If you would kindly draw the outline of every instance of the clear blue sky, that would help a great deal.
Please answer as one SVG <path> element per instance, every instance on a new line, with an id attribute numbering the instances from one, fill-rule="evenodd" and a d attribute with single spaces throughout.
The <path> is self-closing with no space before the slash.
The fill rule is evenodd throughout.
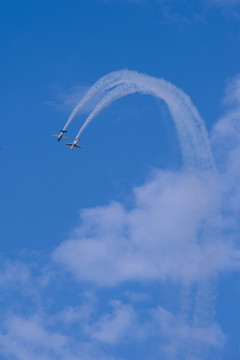
<path id="1" fill-rule="evenodd" d="M 7 360 L 54 359 L 82 360 L 91 359 L 208 359 L 237 360 L 240 354 L 239 277 L 239 204 L 239 127 L 240 107 L 237 101 L 240 87 L 239 75 L 240 53 L 240 1 L 220 0 L 114 0 L 24 1 L 1 0 L 0 7 L 1 139 L 0 143 L 1 185 L 1 295 L 0 357 Z M 90 124 L 81 137 L 82 150 L 70 151 L 64 144 L 51 137 L 63 127 L 71 111 L 91 85 L 106 73 L 122 69 L 130 69 L 169 81 L 189 95 L 205 122 L 217 165 L 217 180 L 203 180 L 200 174 L 194 181 L 183 169 L 181 151 L 175 127 L 166 105 L 153 97 L 134 94 L 111 104 Z M 74 137 L 91 109 L 87 107 L 74 120 L 68 129 L 70 139 Z M 198 237 L 199 248 L 195 249 L 194 234 L 204 232 L 201 224 L 210 220 L 208 245 Z M 166 261 L 169 257 L 176 260 L 176 269 Z M 214 270 L 211 266 L 211 251 L 215 251 Z M 186 266 L 192 255 L 196 256 L 192 265 Z M 150 264 L 156 262 L 156 268 L 150 269 Z M 228 108 L 222 101 L 226 96 Z M 129 234 L 124 233 L 127 222 Z"/>

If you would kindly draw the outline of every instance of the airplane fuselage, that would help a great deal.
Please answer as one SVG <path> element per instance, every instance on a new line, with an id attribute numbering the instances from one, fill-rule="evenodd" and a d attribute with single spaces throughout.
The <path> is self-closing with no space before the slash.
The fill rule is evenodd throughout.
<path id="1" fill-rule="evenodd" d="M 72 147 L 71 145 L 71 150 L 73 150 L 76 145 L 78 140 L 76 138 L 73 142 Z"/>

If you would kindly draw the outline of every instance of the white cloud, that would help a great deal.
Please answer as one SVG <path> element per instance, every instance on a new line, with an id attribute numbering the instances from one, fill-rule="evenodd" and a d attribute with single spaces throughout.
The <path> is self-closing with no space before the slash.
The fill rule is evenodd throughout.
<path id="1" fill-rule="evenodd" d="M 213 175 L 206 174 L 198 178 L 191 175 L 170 172 L 156 171 L 154 177 L 144 185 L 134 189 L 134 208 L 128 211 L 122 204 L 113 202 L 107 206 L 83 210 L 81 214 L 81 221 L 70 239 L 62 243 L 53 253 L 53 259 L 70 271 L 81 281 L 91 281 L 98 285 L 112 285 L 131 280 L 137 281 L 148 280 L 171 280 L 183 282 L 191 282 L 214 276 L 219 271 L 234 267 L 236 263 L 232 263 L 234 252 L 230 245 L 216 237 L 219 225 L 218 221 L 219 197 L 217 178 Z"/>
<path id="2" fill-rule="evenodd" d="M 90 331 L 93 339 L 111 344 L 115 344 L 119 342 L 128 336 L 128 335 L 132 333 L 133 324 L 135 321 L 135 313 L 131 305 L 122 304 L 119 300 L 112 302 L 113 309 L 113 313 L 104 314 L 92 327 Z"/>
<path id="3" fill-rule="evenodd" d="M 140 292 L 126 291 L 124 295 L 131 301 L 129 302 L 143 302 L 150 301 L 151 299 L 151 295 L 147 293 Z"/>
<path id="4" fill-rule="evenodd" d="M 63 335 L 59 334 L 51 334 L 46 331 L 41 325 L 39 319 L 37 318 L 24 319 L 19 317 L 14 316 L 8 320 L 7 329 L 8 327 L 9 331 L 14 339 L 19 339 L 23 343 L 31 343 L 34 347 L 39 345 L 43 346 L 48 349 L 52 349 L 56 351 L 65 345 L 67 341 Z"/>
<path id="5" fill-rule="evenodd" d="M 83 305 L 76 308 L 76 307 L 69 306 L 65 307 L 61 313 L 57 315 L 57 317 L 56 318 L 67 323 L 79 322 L 80 321 L 85 324 L 91 314 L 93 309 L 91 304 L 87 303 L 83 304 Z"/>
<path id="6" fill-rule="evenodd" d="M 221 170 L 221 189 L 223 196 L 223 219 L 225 230 L 231 232 L 231 236 L 235 238 L 239 238 L 240 230 L 239 218 L 240 206 L 240 169 L 239 165 L 240 151 L 240 76 L 238 75 L 228 83 L 226 94 L 224 102 L 228 107 L 226 114 L 217 122 L 212 132 L 212 139 L 213 147 L 217 161 Z"/>
<path id="7" fill-rule="evenodd" d="M 5 329 L 0 335 L 0 344 L 1 352 L 8 358 L 13 358 L 22 360 L 39 359 L 50 360 L 52 356 L 56 357 L 56 355 L 61 356 L 64 352 L 64 348 L 67 342 L 67 338 L 60 334 L 45 330 L 38 317 L 33 317 L 28 319 L 13 315 L 8 318 L 5 324 Z"/>
<path id="8" fill-rule="evenodd" d="M 155 321 L 157 321 L 160 328 L 160 333 L 166 340 L 162 347 L 163 352 L 165 353 L 166 359 L 172 359 L 181 358 L 181 352 L 184 348 L 186 350 L 184 359 L 195 360 L 203 358 L 198 356 L 198 346 L 200 349 L 204 346 L 209 345 L 215 348 L 223 348 L 226 338 L 218 324 L 214 323 L 210 325 L 200 326 L 196 324 L 192 324 L 188 323 L 181 318 L 181 316 L 177 316 L 172 314 L 161 307 L 159 307 L 154 313 Z"/>
<path id="9" fill-rule="evenodd" d="M 28 360 L 86 360 L 113 360 L 113 358 L 102 353 L 99 349 L 98 344 L 94 341 L 87 340 L 83 341 L 79 335 L 80 325 L 77 334 L 73 331 L 67 334 L 67 331 L 56 330 L 60 325 L 57 318 L 49 314 L 44 314 L 43 312 L 26 317 L 15 315 L 8 315 L 5 321 L 1 323 L 0 336 L 0 353 L 5 359 Z"/>
<path id="10" fill-rule="evenodd" d="M 240 74 L 238 74 L 238 75 L 228 80 L 227 86 L 226 88 L 224 101 L 223 101 L 226 106 L 229 106 L 233 108 L 231 109 L 230 107 L 230 112 L 228 108 L 227 117 L 229 118 L 229 114 L 230 116 L 232 112 L 234 112 L 240 108 Z M 226 117 L 226 116 L 224 117 L 225 119 Z"/>
<path id="11" fill-rule="evenodd" d="M 2 262 L 0 270 L 0 286 L 6 286 L 9 288 L 10 285 L 14 286 L 17 282 L 17 284 L 22 283 L 22 284 L 27 283 L 30 279 L 31 275 L 31 271 L 28 265 L 22 262 L 17 261 L 15 262 L 10 261 L 2 260 Z"/>

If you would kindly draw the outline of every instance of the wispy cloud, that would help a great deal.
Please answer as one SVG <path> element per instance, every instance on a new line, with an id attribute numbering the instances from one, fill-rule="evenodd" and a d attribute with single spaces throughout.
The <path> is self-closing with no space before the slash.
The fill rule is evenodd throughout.
<path id="1" fill-rule="evenodd" d="M 12 261 L 1 259 L 0 278 L 0 287 L 7 287 L 14 286 L 19 283 L 23 284 L 27 284 L 29 281 L 31 273 L 31 270 L 28 265 L 27 266 L 24 262 L 16 261 Z"/>
<path id="2" fill-rule="evenodd" d="M 223 6 L 230 7 L 240 4 L 240 0 L 208 0 L 208 3 L 212 5 L 219 6 Z"/>
<path id="3" fill-rule="evenodd" d="M 183 350 L 188 349 L 185 359 L 201 359 L 201 350 L 198 358 L 198 349 L 193 348 L 192 344 L 197 344 L 201 347 L 206 345 L 206 343 L 213 347 L 218 348 L 224 347 L 225 340 L 225 336 L 220 328 L 218 324 L 214 323 L 210 325 L 200 326 L 195 325 L 191 325 L 183 320 L 181 316 L 177 316 L 172 314 L 161 307 L 158 307 L 158 309 L 154 311 L 155 318 L 157 321 L 160 331 L 161 336 L 165 338 L 166 340 L 165 344 L 163 344 L 162 350 L 167 359 L 175 359 L 180 357 Z"/>
<path id="4" fill-rule="evenodd" d="M 173 4 L 177 4 L 183 5 L 187 3 L 187 0 L 142 0 L 121 0 L 127 2 L 139 3 L 145 3 L 149 2 L 149 3 L 153 2 L 158 3 L 162 6 L 168 7 L 169 9 L 175 5 Z M 194 1 L 190 2 L 196 6 L 199 3 L 203 2 L 207 3 L 206 2 L 210 5 L 217 6 L 224 6 L 231 7 L 240 4 L 240 0 L 192 0 Z M 115 0 L 107 0 L 110 1 L 117 1 Z"/>
<path id="5" fill-rule="evenodd" d="M 132 328 L 135 321 L 135 313 L 132 306 L 124 304 L 118 301 L 112 303 L 113 308 L 113 312 L 109 314 L 104 314 L 94 325 L 91 330 L 91 337 L 96 340 L 107 343 L 112 344 L 118 343 L 125 338 L 134 333 Z"/>
<path id="6" fill-rule="evenodd" d="M 51 358 L 51 353 L 61 354 L 68 340 L 63 335 L 56 333 L 47 331 L 42 325 L 40 319 L 36 317 L 26 319 L 24 318 L 12 315 L 14 316 L 9 316 L 4 325 L 4 331 L 0 335 L 0 344 L 3 354 L 9 358 L 13 357 L 18 359 L 29 360 L 30 358 L 47 360 Z"/>
<path id="7" fill-rule="evenodd" d="M 220 9 L 222 13 L 226 13 L 231 16 L 238 17 L 238 13 L 240 2 L 239 0 L 194 0 L 190 1 L 186 0 L 107 0 L 107 2 L 120 1 L 127 3 L 134 3 L 137 5 L 145 6 L 148 5 L 153 6 L 157 6 L 159 13 L 162 17 L 162 20 L 167 23 L 173 23 L 181 25 L 191 25 L 196 23 L 200 23 L 204 24 L 207 19 L 209 10 L 215 10 Z"/>
<path id="8" fill-rule="evenodd" d="M 71 111 L 77 104 L 82 97 L 84 96 L 87 91 L 89 87 L 87 86 L 82 85 L 80 86 L 74 86 L 69 88 L 63 89 L 55 89 L 56 94 L 52 100 L 49 100 L 45 102 L 45 104 L 67 112 Z M 81 112 L 85 113 L 89 113 L 95 106 L 99 100 L 100 100 L 101 96 L 96 96 L 93 100 L 88 103 L 81 111 Z"/>

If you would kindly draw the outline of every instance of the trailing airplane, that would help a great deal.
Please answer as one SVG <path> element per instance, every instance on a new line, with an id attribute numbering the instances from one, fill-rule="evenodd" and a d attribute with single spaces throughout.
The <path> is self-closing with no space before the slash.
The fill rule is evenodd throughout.
<path id="1" fill-rule="evenodd" d="M 75 148 L 73 147 L 82 148 L 80 145 L 77 145 L 77 142 L 81 140 L 77 138 L 75 138 L 73 142 L 74 143 L 66 143 L 65 145 L 71 146 L 71 150 L 72 150 Z"/>
<path id="2" fill-rule="evenodd" d="M 68 132 L 65 130 L 59 130 L 61 131 L 59 135 L 55 135 L 55 134 L 51 136 L 58 138 L 57 139 L 57 141 L 60 141 L 62 139 L 67 139 L 69 138 L 63 135 L 63 134 Z"/>

